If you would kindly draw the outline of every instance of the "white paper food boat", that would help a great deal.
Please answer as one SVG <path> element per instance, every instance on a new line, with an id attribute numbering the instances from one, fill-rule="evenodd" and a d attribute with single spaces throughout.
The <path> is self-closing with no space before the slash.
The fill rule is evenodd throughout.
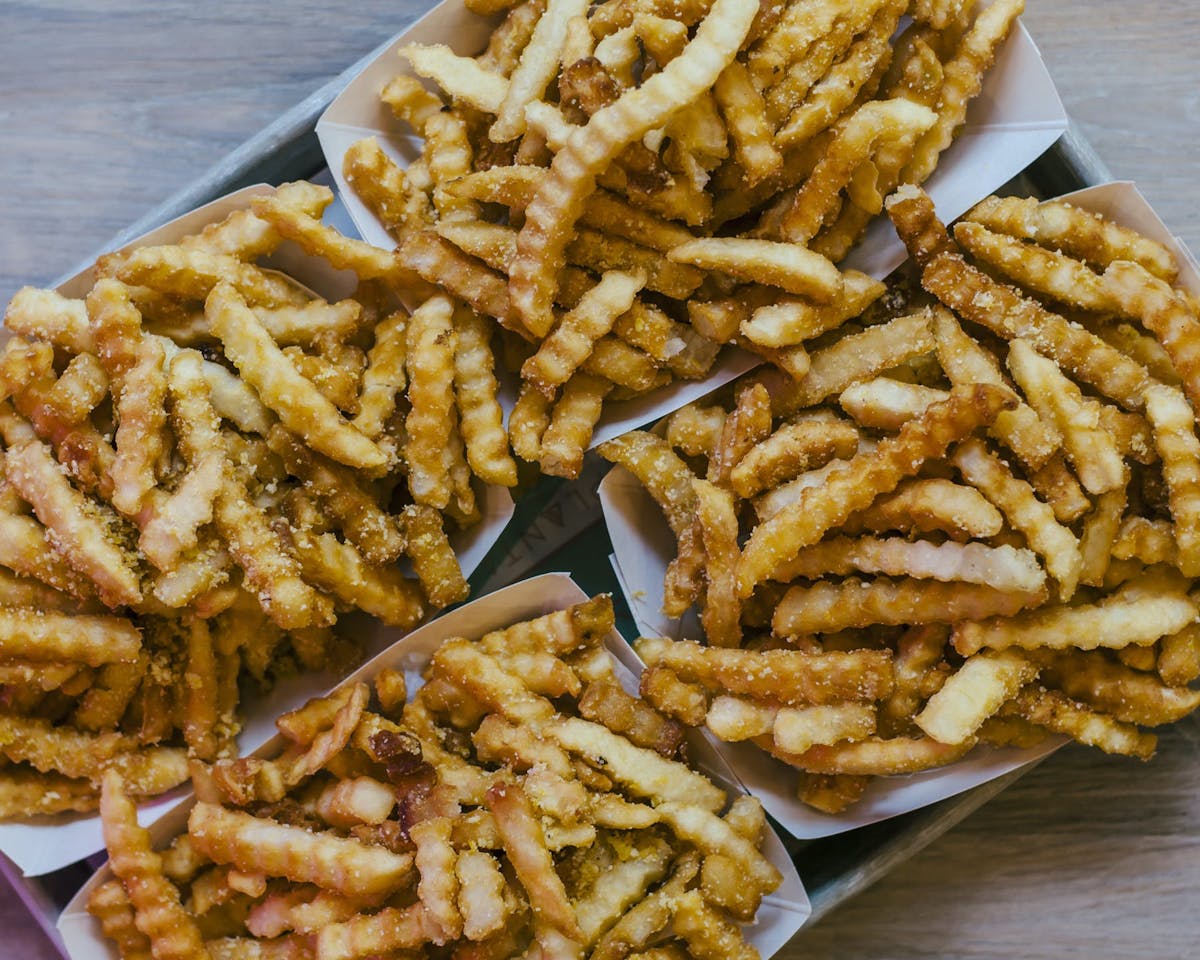
<path id="1" fill-rule="evenodd" d="M 407 634 L 345 679 L 342 683 L 369 682 L 383 667 L 404 670 L 410 691 L 421 685 L 421 672 L 445 638 L 460 636 L 478 638 L 487 632 L 587 600 L 587 596 L 566 573 L 549 573 L 520 582 L 464 605 Z M 811 913 L 811 907 L 795 867 L 777 835 L 768 828 L 763 852 L 785 877 L 780 889 L 764 899 L 755 924 L 745 929 L 745 936 L 765 960 L 787 943 Z M 95 887 L 111 877 L 107 865 L 94 874 L 65 908 L 57 927 L 72 960 L 117 960 L 116 951 L 100 932 L 99 925 L 86 911 L 86 901 Z M 700 737 L 688 740 L 692 761 L 727 792 L 738 794 L 746 792 L 719 754 Z M 159 845 L 186 829 L 186 818 L 194 802 L 189 798 L 160 816 L 148 826 L 154 842 Z M 630 658 L 630 647 L 614 629 L 605 643 L 618 658 L 618 671 L 625 686 L 636 693 L 637 673 L 624 663 Z M 267 757 L 283 746 L 279 736 L 257 751 Z"/>
<path id="2" fill-rule="evenodd" d="M 962 760 L 942 768 L 904 776 L 875 778 L 860 801 L 840 815 L 823 814 L 800 802 L 795 795 L 795 776 L 788 767 L 750 744 L 727 744 L 724 752 L 737 776 L 784 828 L 797 838 L 810 839 L 837 834 L 924 807 L 995 779 L 1053 752 L 1066 741 L 1054 736 L 1037 747 L 1026 750 L 980 746 Z M 663 615 L 663 577 L 668 563 L 675 557 L 676 541 L 654 501 L 632 474 L 618 466 L 605 477 L 598 490 L 614 550 L 613 565 L 637 625 L 644 635 L 694 640 L 703 637 L 693 610 L 677 621 Z M 1200 295 L 1200 268 L 1186 246 L 1172 234 L 1131 182 L 1115 182 L 1074 192 L 1060 198 L 1133 229 L 1169 247 L 1179 260 L 1179 284 Z"/>
<path id="3" fill-rule="evenodd" d="M 98 815 L 93 814 L 64 814 L 25 821 L 0 823 L 0 849 L 28 876 L 42 875 L 73 863 L 104 849 Z M 340 672 L 328 670 L 294 677 L 280 683 L 265 697 L 242 700 L 244 727 L 238 739 L 241 752 L 254 750 L 275 733 L 274 717 L 329 689 L 341 679 Z M 505 528 L 515 508 L 506 489 L 489 485 L 479 498 L 483 520 L 470 530 L 450 536 L 465 576 L 474 571 Z M 289 241 L 267 262 L 329 300 L 350 296 L 357 282 L 351 273 L 333 270 L 325 260 L 308 255 Z M 271 186 L 257 184 L 229 194 L 136 239 L 122 249 L 141 245 L 173 243 L 247 205 L 252 197 L 272 192 Z M 190 789 L 184 786 L 164 796 L 139 805 L 139 817 L 144 824 L 154 821 L 175 804 Z M 80 298 L 89 290 L 95 280 L 90 265 L 57 286 L 59 293 Z M 370 622 L 365 654 L 370 657 L 395 640 L 401 632 Z M 324 218 L 344 230 L 348 229 L 344 210 L 335 202 Z M 8 332 L 0 329 L 0 344 L 9 337 Z"/>

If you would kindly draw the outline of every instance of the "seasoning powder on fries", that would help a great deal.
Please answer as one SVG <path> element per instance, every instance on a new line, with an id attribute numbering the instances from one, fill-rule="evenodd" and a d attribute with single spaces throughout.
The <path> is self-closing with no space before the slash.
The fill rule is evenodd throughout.
<path id="1" fill-rule="evenodd" d="M 1200 706 L 1199 678 L 1191 500 L 1200 457 L 1186 337 L 1199 320 L 1195 295 L 1178 284 L 1174 254 L 1150 238 L 1065 202 L 988 198 L 947 232 L 923 191 L 906 186 L 889 197 L 886 207 L 913 260 L 871 309 L 827 327 L 812 343 L 807 374 L 797 380 L 762 371 L 677 412 L 656 432 L 633 432 L 601 446 L 602 455 L 633 473 L 663 510 L 678 546 L 664 583 L 664 614 L 678 617 L 695 604 L 705 643 L 646 637 L 636 647 L 646 665 L 641 695 L 682 724 L 704 726 L 723 741 L 751 743 L 799 771 L 797 796 L 816 810 L 838 814 L 859 800 L 872 777 L 925 771 L 957 761 L 977 744 L 1029 747 L 1056 733 L 1119 754 L 1148 758 L 1155 750 L 1153 727 L 1177 720 Z"/>

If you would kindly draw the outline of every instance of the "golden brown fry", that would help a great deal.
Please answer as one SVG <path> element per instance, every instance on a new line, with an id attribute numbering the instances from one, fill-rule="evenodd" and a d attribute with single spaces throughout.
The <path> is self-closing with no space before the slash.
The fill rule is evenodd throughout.
<path id="1" fill-rule="evenodd" d="M 1034 198 L 989 197 L 978 204 L 965 215 L 964 219 L 984 226 L 993 231 L 1033 241 L 1048 249 L 1058 250 L 1102 269 L 1117 260 L 1135 261 L 1156 276 L 1168 281 L 1174 280 L 1178 270 L 1173 254 L 1163 246 L 1128 229 L 1064 201 L 1051 200 L 1040 203 Z"/>
<path id="2" fill-rule="evenodd" d="M 949 744 L 960 744 L 971 738 L 986 719 L 991 716 L 1024 685 L 1033 681 L 1038 673 L 1038 667 L 1020 654 L 1013 651 L 994 652 L 986 651 L 969 658 L 930 699 L 921 712 L 914 717 L 914 723 L 935 740 Z"/>
<path id="3" fill-rule="evenodd" d="M 406 542 L 405 550 L 411 559 L 423 592 L 433 607 L 440 608 L 465 599 L 470 590 L 463 576 L 456 556 L 447 539 L 438 513 L 429 507 L 411 505 L 402 512 L 401 521 Z"/>
<path id="4" fill-rule="evenodd" d="M 776 610 L 772 623 L 775 636 L 790 637 L 864 627 L 878 623 L 894 625 L 963 621 L 991 616 L 1011 617 L 1023 609 L 1044 603 L 1047 595 L 1044 588 L 1024 591 L 996 589 L 990 586 L 960 582 L 948 583 L 911 579 L 889 580 L 881 577 L 869 582 L 848 577 L 839 583 L 820 581 L 810 586 L 792 586 Z"/>
<path id="5" fill-rule="evenodd" d="M 138 825 L 135 806 L 125 795 L 119 773 L 110 770 L 104 777 L 101 801 L 101 814 L 105 843 L 109 851 L 112 871 L 119 879 L 134 909 L 134 921 L 139 931 L 149 940 L 155 960 L 201 960 L 207 955 L 195 922 L 181 907 L 179 893 L 163 876 L 160 857 L 152 850 L 148 833 Z"/>
<path id="6" fill-rule="evenodd" d="M 649 666 L 663 665 L 676 672 L 680 677 L 700 683 L 709 689 L 724 690 L 754 698 L 795 705 L 832 703 L 852 699 L 878 699 L 887 694 L 892 684 L 890 654 L 880 651 L 865 651 L 809 654 L 786 650 L 753 651 L 702 647 L 691 641 L 674 642 L 644 638 L 635 645 L 639 654 Z"/>
<path id="7" fill-rule="evenodd" d="M 1171 512 L 1174 525 L 1175 562 L 1184 575 L 1190 577 L 1200 576 L 1200 441 L 1196 440 L 1194 411 L 1180 391 L 1163 385 L 1154 385 L 1146 391 L 1146 414 L 1153 427 L 1155 444 L 1162 462 L 1163 475 L 1167 485 Z"/>
<path id="8" fill-rule="evenodd" d="M 1006 619 L 992 619 L 958 623 L 954 628 L 953 643 L 960 654 L 967 656 L 985 647 L 995 649 L 1048 647 L 1058 649 L 1071 647 L 1088 650 L 1150 644 L 1191 624 L 1197 615 L 1195 605 L 1186 594 L 1187 583 L 1177 575 L 1165 579 L 1151 573 L 1125 583 L 1117 591 L 1090 605 L 1074 606 L 1049 606 Z"/>
<path id="9" fill-rule="evenodd" d="M 578 476 L 582 467 L 583 455 L 591 441 L 593 431 L 601 416 L 603 400 L 613 388 L 611 383 L 599 377 L 584 373 L 575 373 L 565 385 L 546 429 L 542 436 L 539 462 L 543 473 L 572 479 Z"/>
<path id="10" fill-rule="evenodd" d="M 1108 753 L 1130 755 L 1149 760 L 1156 748 L 1157 738 L 1134 727 L 1088 709 L 1072 701 L 1065 694 L 1032 685 L 1020 693 L 1014 700 L 1011 707 L 1014 714 L 1053 732 L 1065 734 L 1085 744 L 1098 747 Z"/>
<path id="11" fill-rule="evenodd" d="M 797 419 L 780 427 L 770 436 L 750 449 L 730 471 L 729 478 L 734 491 L 743 498 L 748 498 L 808 471 L 823 466 L 831 460 L 849 458 L 857 451 L 859 436 L 854 426 L 840 419 Z M 684 449 L 692 455 L 701 452 Z"/>
<path id="12" fill-rule="evenodd" d="M 457 344 L 455 355 L 455 393 L 467 458 L 474 473 L 486 482 L 511 487 L 517 483 L 516 465 L 509 451 L 503 424 L 503 415 L 496 397 L 497 383 L 494 372 L 495 362 L 489 340 L 489 329 L 484 319 L 472 311 L 460 310 L 455 313 Z"/>
<path id="13" fill-rule="evenodd" d="M 697 479 L 692 482 L 697 504 L 697 522 L 705 554 L 705 598 L 701 619 L 708 642 L 718 646 L 737 646 L 741 639 L 740 617 L 741 607 L 737 591 L 736 574 L 739 552 L 737 543 L 738 525 L 733 498 L 730 493 L 707 481 Z"/>
<path id="14" fill-rule="evenodd" d="M 33 507 L 38 518 L 53 536 L 53 544 L 71 566 L 94 583 L 102 600 L 113 608 L 136 603 L 141 599 L 140 583 L 130 557 L 112 542 L 105 530 L 106 523 L 117 523 L 115 516 L 106 518 L 101 508 L 72 487 L 43 443 L 33 439 L 9 448 L 5 455 L 6 476 L 8 480 Z"/>

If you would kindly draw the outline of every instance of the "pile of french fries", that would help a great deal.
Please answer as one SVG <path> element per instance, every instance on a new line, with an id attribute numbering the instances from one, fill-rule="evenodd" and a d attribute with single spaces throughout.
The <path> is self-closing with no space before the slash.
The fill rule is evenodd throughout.
<path id="1" fill-rule="evenodd" d="M 84 300 L 26 287 L 15 295 L 4 318 L 10 338 L 0 354 L 0 433 L 4 442 L 0 491 L 0 749 L 0 818 L 94 808 L 103 771 L 118 768 L 133 796 L 155 795 L 187 779 L 187 756 L 207 761 L 235 750 L 240 684 L 265 685 L 295 669 L 346 668 L 357 658 L 354 642 L 332 631 L 339 611 L 362 610 L 402 629 L 466 595 L 467 587 L 444 528 L 464 529 L 481 519 L 473 483 L 515 484 L 517 471 L 505 439 L 487 328 L 477 316 L 435 295 L 410 316 L 396 300 L 410 278 L 389 253 L 340 235 L 319 221 L 333 194 L 325 187 L 293 182 L 173 245 L 146 246 L 102 257 Z M 355 296 L 331 304 L 261 262 L 287 240 L 359 278 Z M 408 557 L 416 580 L 396 565 Z"/>
<path id="2" fill-rule="evenodd" d="M 1023 5 L 1023 0 L 999 0 L 977 14 L 962 0 L 796 0 L 792 2 L 611 0 L 591 6 L 582 0 L 467 0 L 468 8 L 484 16 L 507 11 L 482 55 L 464 58 L 440 43 L 401 47 L 414 73 L 439 87 L 437 96 L 412 75 L 397 75 L 381 92 L 383 102 L 424 141 L 421 156 L 403 170 L 372 137 L 354 144 L 343 159 L 345 180 L 398 242 L 398 260 L 434 287 L 499 324 L 506 336 L 505 360 L 521 375 L 522 388 L 508 428 L 514 452 L 550 475 L 576 477 L 605 402 L 644 394 L 678 379 L 703 378 L 724 344 L 735 343 L 758 353 L 799 380 L 809 367 L 804 341 L 856 315 L 882 291 L 876 280 L 838 267 L 897 184 L 920 184 L 932 174 Z M 896 35 L 906 13 L 912 25 Z"/>
<path id="3" fill-rule="evenodd" d="M 810 371 L 797 382 L 772 371 L 749 376 L 725 393 L 675 412 L 659 433 L 636 431 L 601 446 L 601 454 L 633 472 L 661 506 L 679 544 L 665 582 L 665 612 L 677 617 L 697 602 L 707 644 L 644 637 L 642 695 L 670 716 L 729 741 L 751 741 L 801 772 L 799 797 L 817 809 L 838 813 L 859 798 L 873 776 L 908 773 L 948 764 L 981 743 L 1030 746 L 1054 732 L 1113 753 L 1149 758 L 1156 744 L 1148 728 L 1175 721 L 1200 706 L 1200 642 L 1195 579 L 1200 573 L 1200 449 L 1194 412 L 1200 402 L 1200 301 L 1177 285 L 1173 253 L 1145 236 L 1063 202 L 989 197 L 947 232 L 925 192 L 906 186 L 886 203 L 914 265 L 870 311 L 813 342 Z"/>
<path id="4" fill-rule="evenodd" d="M 196 770 L 197 799 L 186 828 L 161 854 L 155 853 L 116 772 L 105 775 L 101 810 L 113 878 L 95 887 L 88 907 L 124 957 L 295 958 L 326 960 L 412 956 L 582 958 L 757 958 L 758 953 L 743 941 L 739 924 L 752 922 L 762 897 L 780 885 L 781 875 L 760 851 L 766 823 L 758 800 L 731 797 L 684 761 L 683 728 L 622 689 L 603 641 L 613 627 L 612 600 L 601 597 L 472 639 L 448 638 L 433 655 L 423 685 L 408 702 L 404 674 L 386 668 L 375 677 L 373 694 L 364 683 L 351 684 L 279 718 L 277 726 L 287 744 L 275 759 L 223 760 Z"/>

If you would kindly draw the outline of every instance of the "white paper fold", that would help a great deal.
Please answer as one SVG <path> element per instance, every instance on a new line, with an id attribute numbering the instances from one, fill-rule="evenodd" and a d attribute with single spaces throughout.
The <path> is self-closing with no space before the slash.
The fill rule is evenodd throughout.
<path id="1" fill-rule="evenodd" d="M 1067 127 L 1067 116 L 1035 44 L 1020 24 L 999 52 L 995 66 L 986 76 L 980 96 L 971 104 L 964 129 L 955 143 L 942 157 L 927 186 L 941 213 L 953 218 L 1018 174 L 1055 142 Z M 329 106 L 315 127 L 322 150 L 348 209 L 364 240 L 389 249 L 396 244 L 379 220 L 348 187 L 342 172 L 345 153 L 356 140 L 375 135 L 382 149 L 403 167 L 420 154 L 420 140 L 380 102 L 379 93 L 395 74 L 413 72 L 395 50 L 407 43 L 444 43 L 460 55 L 475 55 L 484 49 L 497 19 L 472 15 L 459 0 L 445 0 L 396 38 L 361 72 Z M 732 347 L 724 349 L 704 381 L 678 382 L 631 401 L 607 405 L 591 441 L 593 446 L 656 419 L 702 396 L 761 362 L 757 357 Z M 904 249 L 886 218 L 878 219 L 845 264 L 882 279 L 905 259 Z"/>
<path id="2" fill-rule="evenodd" d="M 443 640 L 455 636 L 478 637 L 487 632 L 586 600 L 587 596 L 565 573 L 551 573 L 523 581 L 471 602 L 401 637 L 394 631 L 380 631 L 395 642 L 343 682 L 369 681 L 383 668 L 403 669 L 413 690 L 421 684 L 421 672 Z M 755 925 L 745 930 L 746 938 L 766 960 L 790 940 L 812 911 L 796 869 L 778 836 L 769 829 L 764 842 L 764 853 L 785 877 L 780 889 L 763 901 Z M 116 959 L 116 954 L 85 907 L 92 889 L 112 876 L 105 865 L 85 884 L 64 910 L 57 927 L 73 960 Z M 746 792 L 722 758 L 702 737 L 688 740 L 693 763 L 731 794 Z M 193 802 L 189 798 L 148 827 L 156 844 L 162 844 L 186 828 L 186 819 Z M 613 630 L 605 643 L 618 659 L 623 684 L 636 691 L 636 673 L 624 667 L 631 651 L 627 643 Z M 265 757 L 281 747 L 281 737 L 262 746 L 259 753 Z"/>
<path id="3" fill-rule="evenodd" d="M 825 815 L 799 802 L 794 795 L 795 777 L 786 766 L 749 744 L 726 744 L 723 752 L 740 779 L 788 831 L 801 840 L 833 835 L 920 808 L 965 791 L 1043 757 L 1066 741 L 1053 737 L 1032 750 L 978 748 L 961 761 L 941 769 L 906 776 L 875 779 L 860 802 L 841 815 Z M 614 550 L 613 566 L 637 625 L 645 635 L 694 640 L 702 636 L 694 610 L 679 621 L 662 614 L 664 572 L 676 551 L 675 539 L 656 504 L 632 474 L 618 466 L 607 474 L 598 491 Z M 1170 248 L 1180 260 L 1180 284 L 1200 294 L 1200 270 L 1190 252 L 1162 222 L 1132 183 L 1116 182 L 1075 192 L 1060 198 L 1138 231 Z"/>
<path id="4" fill-rule="evenodd" d="M 98 816 L 89 813 L 40 818 L 35 821 L 0 823 L 0 848 L 28 877 L 48 873 L 104 849 Z M 241 703 L 246 724 L 238 740 L 242 752 L 253 750 L 274 734 L 274 718 L 336 684 L 342 678 L 338 672 L 328 671 L 294 677 L 277 685 L 267 696 Z M 489 486 L 480 493 L 481 522 L 466 532 L 450 537 L 465 575 L 474 571 L 511 518 L 514 505 L 506 489 Z M 265 263 L 284 272 L 327 299 L 340 299 L 352 293 L 357 282 L 351 273 L 332 269 L 324 259 L 309 256 L 289 241 Z M 125 249 L 146 244 L 170 244 L 233 212 L 246 206 L 252 197 L 272 191 L 268 185 L 254 185 L 218 199 L 131 242 Z M 144 823 L 154 822 L 189 792 L 186 786 L 139 806 L 139 819 Z M 62 282 L 57 289 L 66 296 L 83 297 L 95 281 L 90 266 Z M 390 638 L 367 644 L 366 656 L 374 656 Z M 326 219 L 346 218 L 336 201 L 327 212 Z"/>

